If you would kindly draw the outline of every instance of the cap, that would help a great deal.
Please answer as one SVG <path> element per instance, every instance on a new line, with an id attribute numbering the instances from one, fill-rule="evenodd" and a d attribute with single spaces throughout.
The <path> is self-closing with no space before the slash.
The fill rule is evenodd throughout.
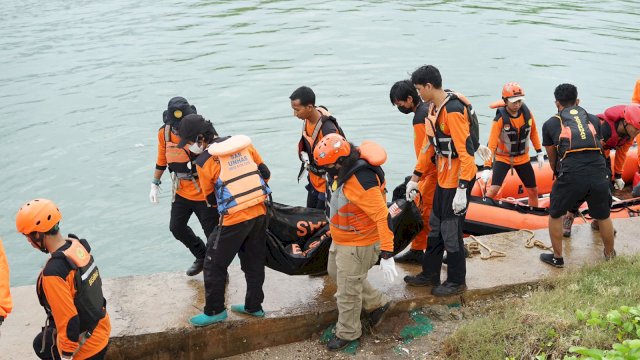
<path id="1" fill-rule="evenodd" d="M 164 118 L 165 122 L 176 122 L 182 120 L 186 116 L 192 114 L 197 114 L 195 106 L 189 104 L 185 98 L 181 97 L 174 97 L 168 102 L 167 109 L 164 114 Z"/>
<path id="2" fill-rule="evenodd" d="M 513 96 L 515 97 L 511 97 L 507 98 L 507 101 L 511 103 L 514 103 L 521 100 L 524 101 L 525 99 L 525 97 L 523 96 Z"/>
<path id="3" fill-rule="evenodd" d="M 181 139 L 177 146 L 182 149 L 188 142 L 195 142 L 198 135 L 203 134 L 207 129 L 207 123 L 205 119 L 200 115 L 196 114 L 189 114 L 182 119 L 179 126 L 179 135 Z"/>

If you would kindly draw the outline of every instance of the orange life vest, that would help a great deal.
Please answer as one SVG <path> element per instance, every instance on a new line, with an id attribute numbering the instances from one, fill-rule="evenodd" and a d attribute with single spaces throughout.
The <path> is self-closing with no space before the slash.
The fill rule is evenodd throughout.
<path id="1" fill-rule="evenodd" d="M 271 191 L 262 177 L 248 149 L 251 144 L 250 138 L 244 135 L 236 135 L 210 145 L 208 151 L 212 156 L 216 156 L 220 163 L 220 174 L 214 185 L 219 215 L 232 214 L 263 202 Z"/>
<path id="2" fill-rule="evenodd" d="M 561 131 L 557 148 L 559 157 L 562 159 L 571 153 L 585 151 L 598 151 L 602 152 L 601 144 L 596 135 L 596 130 L 589 120 L 587 112 L 577 105 L 572 107 L 564 108 L 558 115 L 554 115 L 560 120 Z"/>
<path id="3" fill-rule="evenodd" d="M 341 230 L 352 232 L 359 235 L 366 235 L 372 231 L 376 231 L 376 223 L 361 209 L 347 198 L 344 192 L 344 186 L 347 180 L 359 170 L 363 168 L 370 168 L 376 173 L 381 193 L 384 195 L 386 191 L 385 187 L 384 172 L 380 166 L 386 161 L 387 155 L 384 149 L 379 145 L 373 142 L 365 141 L 359 146 L 360 154 L 360 158 L 345 173 L 341 178 L 328 179 L 327 186 L 327 205 L 328 218 L 331 225 Z"/>
<path id="4" fill-rule="evenodd" d="M 171 141 L 171 132 L 176 136 L 175 128 L 167 124 L 164 129 L 165 139 L 165 152 L 167 163 L 169 170 L 175 173 L 178 179 L 183 179 L 192 180 L 197 177 L 197 174 L 195 164 L 195 159 L 191 159 L 190 152 L 186 149 L 177 147 L 178 144 Z"/>

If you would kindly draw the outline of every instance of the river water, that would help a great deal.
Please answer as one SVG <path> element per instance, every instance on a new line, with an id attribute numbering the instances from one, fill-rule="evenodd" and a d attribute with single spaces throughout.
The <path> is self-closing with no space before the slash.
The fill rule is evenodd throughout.
<path id="1" fill-rule="evenodd" d="M 481 120 L 481 141 L 485 142 L 493 113 L 486 105 L 499 98 L 503 83 L 517 80 L 525 89 L 528 104 L 541 122 L 554 113 L 553 90 L 562 81 L 577 84 L 583 107 L 594 112 L 629 100 L 635 79 L 640 76 L 640 5 L 638 1 L 237 1 L 41 1 L 28 0 L 16 2 L 4 1 L 0 32 L 0 104 L 4 134 L 0 167 L 4 176 L 0 194 L 0 229 L 11 267 L 12 285 L 33 284 L 45 256 L 34 250 L 14 228 L 15 211 L 27 200 L 40 196 L 55 200 L 63 213 L 62 230 L 89 238 L 104 277 L 183 270 L 193 261 L 190 254 L 168 231 L 170 192 L 167 184 L 158 205 L 149 204 L 148 193 L 155 162 L 157 129 L 162 125 L 161 115 L 170 97 L 184 96 L 224 134 L 249 134 L 271 170 L 275 201 L 303 205 L 305 190 L 296 181 L 298 166 L 296 148 L 301 122 L 292 116 L 288 95 L 301 84 L 314 88 L 318 101 L 334 113 L 351 141 L 374 140 L 385 146 L 390 156 L 385 168 L 391 188 L 413 170 L 411 117 L 398 112 L 389 102 L 389 87 L 422 64 L 435 64 L 443 74 L 444 86 L 465 93 L 475 105 Z"/>

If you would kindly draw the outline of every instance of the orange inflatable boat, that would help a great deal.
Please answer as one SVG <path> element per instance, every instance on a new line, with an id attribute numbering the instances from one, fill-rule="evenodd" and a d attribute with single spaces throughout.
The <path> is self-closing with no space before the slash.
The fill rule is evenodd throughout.
<path id="1" fill-rule="evenodd" d="M 512 197 L 517 198 L 526 196 L 526 192 L 524 186 L 515 171 L 509 171 L 500 190 L 495 197 L 496 199 Z M 536 179 L 539 195 L 550 194 L 553 181 L 553 173 L 547 160 L 541 169 L 539 168 L 534 156 L 531 161 L 536 177 Z M 622 177 L 625 182 L 631 184 L 633 181 L 635 173 L 639 171 L 637 152 L 637 146 L 634 146 L 629 149 L 624 165 Z M 480 171 L 471 194 L 474 196 L 483 196 L 484 191 L 491 185 L 491 180 L 485 185 L 480 178 Z M 615 151 L 611 151 L 612 157 L 611 162 L 613 167 L 615 156 Z"/>
<path id="2" fill-rule="evenodd" d="M 463 227 L 465 234 L 476 235 L 483 235 L 525 229 L 532 230 L 548 228 L 548 207 L 532 208 L 516 200 L 500 200 L 471 196 L 465 221 Z M 611 218 L 624 218 L 640 216 L 640 197 L 631 199 L 614 202 L 611 208 Z M 583 215 L 575 217 L 574 224 L 582 224 L 592 221 L 585 203 L 579 211 Z M 540 205 L 548 206 L 548 197 L 540 198 Z"/>

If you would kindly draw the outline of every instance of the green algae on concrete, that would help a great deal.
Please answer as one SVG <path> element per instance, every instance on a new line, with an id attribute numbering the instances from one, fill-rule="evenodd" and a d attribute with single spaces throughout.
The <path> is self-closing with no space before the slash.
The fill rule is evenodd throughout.
<path id="1" fill-rule="evenodd" d="M 423 314 L 421 309 L 417 309 L 410 312 L 410 317 L 415 323 L 415 325 L 408 325 L 403 328 L 400 333 L 404 343 L 408 343 L 412 341 L 416 338 L 421 337 L 427 335 L 433 331 L 433 324 L 431 320 Z"/>

